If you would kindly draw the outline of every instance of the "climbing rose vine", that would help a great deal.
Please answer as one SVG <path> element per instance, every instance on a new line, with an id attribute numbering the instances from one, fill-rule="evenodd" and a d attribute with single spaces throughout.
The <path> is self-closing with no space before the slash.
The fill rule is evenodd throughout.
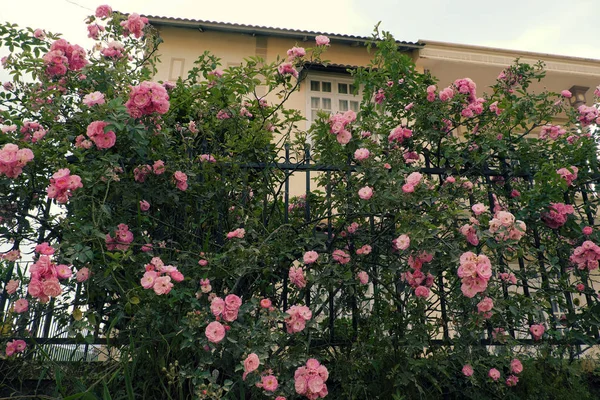
<path id="1" fill-rule="evenodd" d="M 43 30 L 0 24 L 0 44 L 10 52 L 1 62 L 12 78 L 0 90 L 0 266 L 3 311 L 0 337 L 12 394 L 19 395 L 18 380 L 34 381 L 30 371 L 51 371 L 57 396 L 68 398 L 308 398 L 439 398 L 460 393 L 461 398 L 519 398 L 537 383 L 535 362 L 574 356 L 570 343 L 593 344 L 598 331 L 596 285 L 600 238 L 596 226 L 598 166 L 596 126 L 599 122 L 597 105 L 570 108 L 569 93 L 534 92 L 530 85 L 544 76 L 543 65 L 513 64 L 500 71 L 496 84 L 486 92 L 467 76 L 443 83 L 419 72 L 388 33 L 374 33 L 372 65 L 351 71 L 362 96 L 359 110 L 329 114 L 320 111 L 309 128 L 301 130 L 302 112 L 285 107 L 291 96 L 303 96 L 313 65 L 326 64 L 326 50 L 341 45 L 323 35 L 292 47 L 273 63 L 255 58 L 225 69 L 209 52 L 200 55 L 190 72 L 174 83 L 156 80 L 161 38 L 145 16 L 123 15 L 105 4 L 87 19 L 87 33 L 97 43 L 89 50 Z M 49 333 L 96 349 L 108 361 L 68 374 L 37 337 L 47 314 L 59 325 Z M 308 176 L 312 191 L 294 197 L 285 180 L 304 172 L 310 162 L 318 172 Z M 291 160 L 305 160 L 285 171 Z"/>

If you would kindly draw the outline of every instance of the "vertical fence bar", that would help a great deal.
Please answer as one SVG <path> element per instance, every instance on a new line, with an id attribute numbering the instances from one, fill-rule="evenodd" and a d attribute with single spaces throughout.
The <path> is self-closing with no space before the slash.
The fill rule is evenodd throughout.
<path id="1" fill-rule="evenodd" d="M 311 219 L 310 210 L 310 196 L 311 188 L 310 165 L 311 161 L 310 146 L 308 143 L 305 143 L 304 151 L 305 155 L 304 162 L 307 168 L 305 172 L 305 196 L 305 222 L 309 223 Z M 310 307 L 310 285 L 307 285 L 306 290 L 306 306 Z M 309 268 L 307 265 L 307 273 Z"/>
<path id="2" fill-rule="evenodd" d="M 284 223 L 287 224 L 289 223 L 289 201 L 290 183 L 289 185 L 290 176 L 289 172 L 286 168 L 285 172 L 284 193 Z M 282 295 L 283 311 L 285 312 L 288 308 L 288 275 L 285 270 L 285 265 L 283 271 L 283 284 Z M 290 145 L 286 143 L 285 148 L 285 161 L 286 165 L 290 165 Z"/>

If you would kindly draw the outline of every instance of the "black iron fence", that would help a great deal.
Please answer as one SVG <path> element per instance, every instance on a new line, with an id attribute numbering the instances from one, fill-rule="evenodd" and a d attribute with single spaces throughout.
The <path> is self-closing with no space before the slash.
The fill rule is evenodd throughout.
<path id="1" fill-rule="evenodd" d="M 311 226 L 315 235 L 321 235 L 331 250 L 336 233 L 335 220 L 336 211 L 330 204 L 334 184 L 330 178 L 332 174 L 344 174 L 349 176 L 357 171 L 350 158 L 344 167 L 324 165 L 313 162 L 310 146 L 306 146 L 300 158 L 293 158 L 289 145 L 277 163 L 247 163 L 237 167 L 262 173 L 267 181 L 277 174 L 280 184 L 271 194 L 263 197 L 263 224 L 267 227 L 274 208 L 281 214 L 283 223 L 288 224 L 294 211 L 290 208 L 294 195 L 303 195 L 301 213 L 304 223 Z M 3 334 L 6 338 L 12 325 L 17 327 L 10 336 L 24 339 L 35 346 L 29 357 L 59 360 L 100 361 L 104 359 L 108 340 L 105 336 L 105 321 L 102 316 L 102 307 L 97 308 L 99 317 L 94 329 L 77 333 L 68 329 L 79 310 L 85 307 L 79 296 L 81 289 L 79 285 L 73 298 L 53 299 L 46 304 L 32 304 L 33 311 L 27 316 L 8 312 L 13 305 L 4 291 L 0 296 Z M 375 262 L 369 266 L 371 279 L 366 299 L 346 290 L 344 286 L 329 286 L 309 285 L 304 292 L 304 301 L 313 311 L 313 318 L 321 324 L 323 336 L 312 341 L 313 346 L 344 346 L 357 339 L 360 317 L 378 307 L 377 303 L 387 301 L 378 296 L 378 275 L 381 267 Z M 511 262 L 522 272 L 535 267 L 538 272 L 533 280 L 523 273 L 519 283 L 523 296 L 530 297 L 538 287 L 553 294 L 544 311 L 552 329 L 561 329 L 560 315 L 576 313 L 573 292 L 553 287 L 547 261 L 550 256 L 559 258 L 561 269 L 558 275 L 567 273 L 569 267 L 568 254 L 550 254 L 553 250 L 544 248 L 539 230 L 533 226 L 526 231 L 536 250 L 534 259 L 521 255 Z M 421 173 L 440 186 L 449 175 L 474 177 L 487 193 L 488 206 L 493 209 L 495 192 L 510 193 L 512 180 L 519 179 L 531 186 L 535 183 L 531 174 L 516 172 L 507 160 L 498 160 L 496 167 L 482 166 L 476 170 L 466 168 L 460 171 L 447 168 L 432 167 L 426 154 Z M 439 335 L 428 341 L 428 345 L 452 345 L 454 330 L 447 304 L 447 295 L 457 287 L 448 287 L 447 275 L 440 274 L 435 278 L 436 294 L 430 303 L 426 317 L 441 324 Z M 565 203 L 580 203 L 587 224 L 595 226 L 595 185 L 600 179 L 595 173 L 594 179 L 565 194 Z M 317 186 L 313 179 L 318 174 L 325 174 L 327 185 L 318 188 L 325 191 L 325 200 L 329 206 L 325 215 L 315 216 L 312 212 L 314 205 L 311 193 Z M 289 308 L 289 285 L 287 273 L 282 273 L 281 281 L 273 282 L 274 291 L 281 296 L 278 306 L 284 311 Z M 533 340 L 516 330 L 514 326 L 524 321 L 513 321 L 508 330 L 512 344 L 531 345 Z M 377 226 L 386 219 L 385 215 L 367 215 L 367 224 L 371 237 L 377 236 Z M 4 286 L 18 269 L 27 276 L 27 262 L 9 264 L 7 272 L 3 278 Z M 593 328 L 588 339 L 568 339 L 568 343 L 575 345 L 589 345 L 600 338 L 598 330 Z M 478 344 L 485 346 L 503 345 L 507 342 L 493 340 L 491 327 Z M 406 296 L 406 285 L 399 276 L 395 288 L 398 297 Z M 498 254 L 498 270 L 503 273 L 510 263 L 502 254 Z M 588 290 L 583 296 L 587 305 L 592 306 L 598 302 Z M 303 182 L 303 188 L 292 187 L 292 179 Z M 511 295 L 504 284 L 503 295 L 506 299 Z M 550 343 L 566 343 L 561 338 L 553 338 Z M 586 286 L 594 288 L 596 282 L 588 281 Z M 377 249 L 373 250 L 371 261 L 375 259 Z M 527 323 L 535 322 L 530 314 Z M 565 301 L 557 301 L 560 295 Z M 508 210 L 515 213 L 519 210 Z"/>

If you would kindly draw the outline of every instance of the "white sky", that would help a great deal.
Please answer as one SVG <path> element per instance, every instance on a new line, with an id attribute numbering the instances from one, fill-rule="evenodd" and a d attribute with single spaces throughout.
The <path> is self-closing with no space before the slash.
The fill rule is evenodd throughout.
<path id="1" fill-rule="evenodd" d="M 220 1 L 192 0 L 4 0 L 11 5 L 0 6 L 0 22 L 6 21 L 65 34 L 66 40 L 85 45 L 87 32 L 83 20 L 101 4 L 108 4 L 115 10 L 145 14 L 231 22 L 366 36 L 370 35 L 375 24 L 380 20 L 382 29 L 392 32 L 398 40 L 415 41 L 423 39 L 514 49 L 600 59 L 600 47 L 597 43 L 599 30 L 597 20 L 599 0 L 505 0 L 501 1 L 475 0 L 310 0 L 294 1 L 268 0 L 226 0 Z"/>

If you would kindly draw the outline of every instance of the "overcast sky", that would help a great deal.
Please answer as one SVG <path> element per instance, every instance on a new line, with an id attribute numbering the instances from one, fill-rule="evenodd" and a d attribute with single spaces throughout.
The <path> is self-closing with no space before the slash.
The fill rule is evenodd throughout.
<path id="1" fill-rule="evenodd" d="M 0 6 L 0 20 L 62 33 L 68 41 L 84 44 L 87 33 L 83 21 L 99 4 L 108 4 L 115 10 L 144 14 L 199 19 L 368 36 L 377 22 L 381 21 L 382 29 L 392 32 L 396 39 L 410 41 L 424 39 L 531 51 L 600 59 L 597 16 L 599 0 L 507 0 L 501 1 L 477 0 L 306 0 L 294 2 L 275 0 L 115 0 L 107 2 L 88 0 L 8 0 L 10 6 Z"/>

